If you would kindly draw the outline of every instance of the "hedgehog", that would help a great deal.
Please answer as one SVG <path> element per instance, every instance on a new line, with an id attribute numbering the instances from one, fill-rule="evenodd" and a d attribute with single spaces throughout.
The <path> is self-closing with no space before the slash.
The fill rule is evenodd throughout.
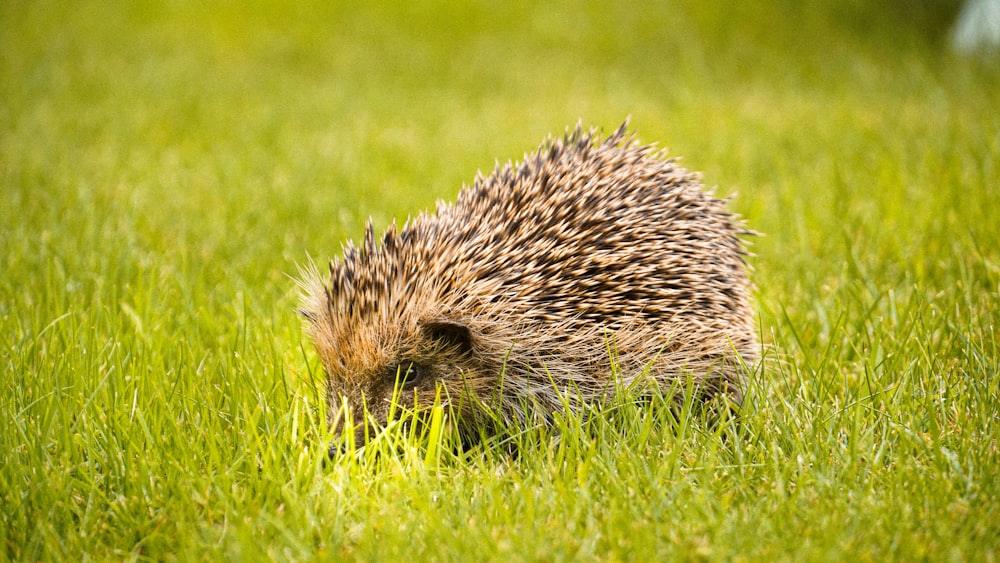
<path id="1" fill-rule="evenodd" d="M 331 457 L 351 427 L 358 445 L 388 423 L 400 404 L 424 412 L 436 401 L 446 406 L 463 439 L 483 433 L 483 420 L 508 426 L 551 420 L 554 413 L 606 401 L 621 389 L 653 389 L 676 397 L 690 387 L 699 401 L 719 397 L 735 407 L 741 403 L 747 368 L 756 360 L 756 343 L 744 235 L 752 235 L 740 217 L 726 210 L 727 201 L 702 188 L 699 174 L 685 170 L 654 145 L 641 145 L 625 123 L 609 136 L 579 126 L 558 138 L 548 137 L 537 151 L 526 154 L 520 163 L 498 164 L 490 175 L 477 174 L 471 187 L 464 185 L 453 204 L 438 202 L 434 213 L 422 212 L 398 229 L 394 220 L 378 242 L 370 218 L 360 247 L 347 242 L 341 260 L 330 260 L 328 277 L 313 267 L 302 275 L 302 313 L 327 377 L 328 423 L 335 437 Z"/>

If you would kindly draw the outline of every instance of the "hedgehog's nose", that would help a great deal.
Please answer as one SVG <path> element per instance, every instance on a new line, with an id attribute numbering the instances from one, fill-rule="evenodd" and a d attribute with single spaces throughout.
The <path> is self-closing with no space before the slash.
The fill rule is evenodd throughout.
<path id="1" fill-rule="evenodd" d="M 340 456 L 346 453 L 347 445 L 340 440 L 335 440 L 330 443 L 328 451 L 328 459 L 332 461 L 336 459 Z"/>
<path id="2" fill-rule="evenodd" d="M 328 459 L 333 460 L 347 453 L 349 445 L 343 438 L 339 438 L 330 442 L 328 450 Z M 363 425 L 358 425 L 355 430 L 355 447 L 360 448 L 366 444 L 368 436 Z"/>

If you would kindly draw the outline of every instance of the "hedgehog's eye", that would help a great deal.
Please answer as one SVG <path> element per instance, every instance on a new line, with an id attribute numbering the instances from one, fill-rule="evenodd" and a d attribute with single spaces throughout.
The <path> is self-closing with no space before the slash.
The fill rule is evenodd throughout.
<path id="1" fill-rule="evenodd" d="M 412 362 L 403 361 L 390 368 L 388 375 L 393 382 L 398 382 L 402 388 L 410 388 L 417 384 L 423 376 L 425 371 L 423 367 Z"/>

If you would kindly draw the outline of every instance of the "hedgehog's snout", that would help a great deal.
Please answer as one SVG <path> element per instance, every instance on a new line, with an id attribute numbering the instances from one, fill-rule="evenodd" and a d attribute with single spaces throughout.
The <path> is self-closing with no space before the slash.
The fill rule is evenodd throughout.
<path id="1" fill-rule="evenodd" d="M 328 450 L 328 460 L 334 460 L 345 453 L 346 453 L 346 446 L 342 441 L 335 440 L 330 443 Z"/>
<path id="2" fill-rule="evenodd" d="M 346 453 L 349 449 L 350 443 L 346 435 L 349 431 L 353 433 L 353 444 L 356 449 L 366 445 L 376 427 L 375 423 L 363 414 L 352 417 L 353 424 L 347 424 L 348 417 L 341 412 L 333 425 L 332 430 L 336 436 L 330 443 L 328 450 L 328 455 L 330 459 L 334 459 Z"/>
<path id="3" fill-rule="evenodd" d="M 347 441 L 341 437 L 331 440 L 328 450 L 328 459 L 334 460 L 348 452 L 349 445 Z M 365 425 L 363 423 L 355 425 L 354 436 L 354 444 L 356 448 L 365 445 L 369 436 L 365 431 Z"/>

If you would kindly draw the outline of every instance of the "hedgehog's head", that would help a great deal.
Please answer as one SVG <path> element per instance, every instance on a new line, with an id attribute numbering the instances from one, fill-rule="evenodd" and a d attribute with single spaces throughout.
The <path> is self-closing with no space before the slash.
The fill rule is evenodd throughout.
<path id="1" fill-rule="evenodd" d="M 327 376 L 328 421 L 336 436 L 343 437 L 350 430 L 357 446 L 362 445 L 404 408 L 420 411 L 434 404 L 437 397 L 446 405 L 458 397 L 472 368 L 474 338 L 467 324 L 440 314 L 437 299 L 430 298 L 420 282 L 405 278 L 416 273 L 402 265 L 406 260 L 400 253 L 398 237 L 391 228 L 377 249 L 370 224 L 361 250 L 349 244 L 341 261 L 331 262 L 329 278 L 323 279 L 314 272 L 307 276 L 302 313 Z"/>

